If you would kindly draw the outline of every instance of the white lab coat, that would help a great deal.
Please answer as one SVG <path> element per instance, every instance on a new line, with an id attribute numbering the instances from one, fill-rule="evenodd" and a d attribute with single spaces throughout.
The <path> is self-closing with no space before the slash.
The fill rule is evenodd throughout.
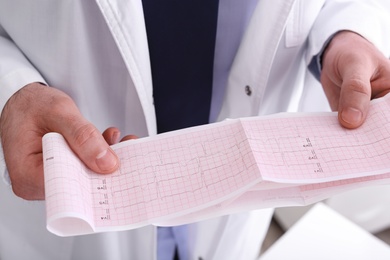
<path id="1" fill-rule="evenodd" d="M 147 43 L 141 0 L 55 0 L 24 1 L 20 0 L 0 0 L 0 75 L 0 107 L 3 107 L 8 98 L 16 91 L 28 83 L 39 81 L 63 90 L 75 100 L 84 116 L 102 130 L 110 126 L 118 126 L 123 133 L 131 133 L 140 136 L 155 135 L 156 127 Z M 318 88 L 318 83 L 306 84 L 308 76 L 307 65 L 322 49 L 327 40 L 337 31 L 346 29 L 356 31 L 374 43 L 388 56 L 390 52 L 390 34 L 384 36 L 385 28 L 389 28 L 387 14 L 372 1 L 280 0 L 260 0 L 247 29 L 230 73 L 226 94 L 219 119 L 272 113 L 304 107 L 313 89 Z M 14 196 L 11 190 L 0 187 L 0 259 L 154 259 L 156 246 L 155 228 L 150 226 L 130 231 L 65 238 L 56 237 L 45 230 L 45 211 L 43 202 L 26 202 Z M 190 236 L 193 241 L 190 254 L 192 259 L 255 259 L 272 213 L 272 209 L 232 215 L 192 224 L 190 228 Z M 252 95 L 246 94 L 249 87 Z"/>

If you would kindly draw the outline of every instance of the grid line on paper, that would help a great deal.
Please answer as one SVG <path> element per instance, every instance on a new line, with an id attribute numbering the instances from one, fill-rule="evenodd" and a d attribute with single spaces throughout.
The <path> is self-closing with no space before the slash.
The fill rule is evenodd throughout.
<path id="1" fill-rule="evenodd" d="M 94 199 L 95 216 L 95 225 L 103 227 L 113 223 L 128 224 L 137 223 L 188 210 L 215 201 L 259 180 L 259 176 L 255 162 L 243 157 L 250 157 L 251 152 L 240 123 L 226 125 L 174 136 L 170 136 L 156 140 L 137 143 L 119 148 L 115 150 L 121 161 L 121 170 L 109 176 L 95 176 L 92 180 L 92 187 Z M 103 178 L 107 184 L 107 190 L 97 190 L 96 186 L 101 184 Z M 98 203 L 103 195 L 108 198 L 108 203 L 102 206 Z M 109 208 L 109 217 L 106 213 Z"/>
<path id="2" fill-rule="evenodd" d="M 44 164 L 45 180 L 45 194 L 47 206 L 47 215 L 50 216 L 63 212 L 77 212 L 83 214 L 91 221 L 92 219 L 92 210 L 90 204 L 91 200 L 89 186 L 90 188 L 89 176 L 85 173 L 85 168 L 70 149 L 63 138 L 58 138 L 58 135 L 48 135 L 43 145 L 45 152 Z M 71 174 L 72 178 L 68 178 Z"/>
<path id="3" fill-rule="evenodd" d="M 247 120 L 243 123 L 260 170 L 263 177 L 270 181 L 317 182 L 333 179 L 354 178 L 369 173 L 374 174 L 382 169 L 390 167 L 390 152 L 387 148 L 390 143 L 390 137 L 389 133 L 390 121 L 388 113 L 385 113 L 388 100 L 373 104 L 370 110 L 370 114 L 365 123 L 358 129 L 350 130 L 342 128 L 334 115 L 322 116 L 317 115 L 295 118 L 296 117 L 253 119 Z"/>
<path id="4" fill-rule="evenodd" d="M 242 119 L 240 124 L 233 124 L 224 123 L 204 128 L 196 128 L 128 143 L 114 148 L 121 160 L 121 168 L 112 175 L 99 175 L 88 171 L 72 153 L 69 148 L 64 152 L 65 141 L 54 141 L 45 147 L 45 175 L 48 216 L 63 211 L 78 211 L 92 217 L 98 231 L 109 230 L 110 226 L 130 228 L 132 224 L 142 226 L 157 220 L 164 221 L 161 217 L 181 217 L 177 213 L 194 213 L 198 208 L 202 213 L 204 207 L 214 205 L 211 210 L 237 191 L 244 192 L 257 182 L 260 192 L 266 191 L 268 181 L 282 182 L 282 184 L 273 183 L 267 194 L 278 197 L 277 190 L 281 191 L 282 197 L 272 199 L 283 199 L 283 191 L 294 192 L 293 197 L 308 199 L 324 196 L 325 189 L 330 193 L 368 183 L 377 183 L 389 177 L 390 159 L 390 114 L 386 113 L 390 97 L 384 102 L 373 103 L 365 124 L 356 130 L 347 130 L 340 126 L 335 115 L 330 114 L 283 117 L 279 116 Z M 290 181 L 298 184 L 300 192 L 290 186 Z"/>

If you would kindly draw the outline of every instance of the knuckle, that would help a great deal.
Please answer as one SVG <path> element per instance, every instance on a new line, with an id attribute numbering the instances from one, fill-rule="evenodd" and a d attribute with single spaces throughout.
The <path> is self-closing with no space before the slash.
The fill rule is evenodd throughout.
<path id="1" fill-rule="evenodd" d="M 69 97 L 60 95 L 58 96 L 52 96 L 48 102 L 49 103 L 50 111 L 55 115 L 60 115 L 66 113 L 68 111 L 70 107 L 74 106 L 74 104 L 72 100 Z"/>
<path id="2" fill-rule="evenodd" d="M 4 156 L 7 169 L 10 180 L 11 186 L 14 194 L 19 197 L 26 200 L 43 200 L 45 197 L 44 179 L 43 172 L 43 161 L 41 152 L 31 154 L 25 157 L 25 154 L 18 152 L 12 152 L 10 153 L 5 153 Z"/>
<path id="3" fill-rule="evenodd" d="M 19 184 L 18 186 L 17 183 L 13 182 L 12 187 L 13 193 L 17 196 L 23 199 L 24 199 L 28 200 L 30 197 L 30 192 L 28 192 L 26 188 L 22 188 Z"/>
<path id="4" fill-rule="evenodd" d="M 367 85 L 370 85 L 370 83 L 358 78 L 352 78 L 354 79 L 350 79 L 348 82 L 347 88 L 351 91 L 352 91 L 369 96 L 370 96 L 369 91 L 369 89 L 367 89 Z"/>
<path id="5" fill-rule="evenodd" d="M 75 131 L 74 132 L 74 140 L 76 145 L 82 147 L 88 143 L 89 141 L 99 137 L 101 135 L 100 134 L 96 128 L 92 125 L 88 123 L 85 123 L 80 126 L 76 127 Z"/>

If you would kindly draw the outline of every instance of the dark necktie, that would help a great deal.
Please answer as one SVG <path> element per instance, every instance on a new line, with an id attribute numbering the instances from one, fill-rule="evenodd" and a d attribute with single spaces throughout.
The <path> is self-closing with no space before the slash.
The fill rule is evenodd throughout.
<path id="1" fill-rule="evenodd" d="M 210 108 L 212 88 L 213 66 L 218 10 L 218 0 L 143 0 L 144 12 L 150 55 L 153 85 L 153 92 L 156 111 L 158 133 L 208 123 Z"/>

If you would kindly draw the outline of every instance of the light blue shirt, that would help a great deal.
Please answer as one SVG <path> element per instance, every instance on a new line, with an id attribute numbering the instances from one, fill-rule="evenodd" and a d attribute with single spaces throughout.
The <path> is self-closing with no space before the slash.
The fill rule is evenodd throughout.
<path id="1" fill-rule="evenodd" d="M 242 37 L 257 4 L 259 0 L 220 0 L 219 3 L 216 42 L 213 75 L 213 87 L 211 108 L 210 115 L 210 122 L 214 122 L 217 118 L 221 108 L 224 96 L 228 76 L 235 56 L 239 47 Z"/>

